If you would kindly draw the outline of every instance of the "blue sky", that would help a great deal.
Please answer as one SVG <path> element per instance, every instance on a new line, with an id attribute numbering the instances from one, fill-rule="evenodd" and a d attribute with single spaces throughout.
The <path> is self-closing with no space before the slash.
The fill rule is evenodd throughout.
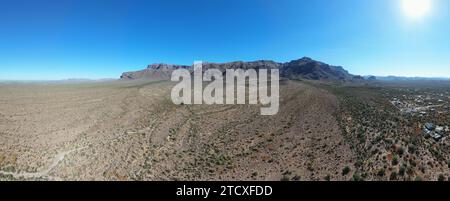
<path id="1" fill-rule="evenodd" d="M 248 61 L 262 59 L 268 59 L 283 62 L 307 56 L 335 65 L 342 65 L 353 74 L 372 75 L 429 76 L 450 77 L 450 2 L 446 0 L 432 0 L 432 11 L 419 20 L 407 18 L 402 10 L 400 0 L 162 0 L 158 1 L 110 0 L 0 0 L 0 79 L 17 80 L 45 80 L 75 78 L 118 78 L 122 72 L 143 69 L 147 64 L 156 63 L 191 64 L 198 60 L 220 62 L 239 60 Z"/>

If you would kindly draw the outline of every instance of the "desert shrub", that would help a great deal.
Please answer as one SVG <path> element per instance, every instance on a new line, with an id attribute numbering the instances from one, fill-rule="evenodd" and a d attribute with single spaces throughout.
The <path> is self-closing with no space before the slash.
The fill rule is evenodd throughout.
<path id="1" fill-rule="evenodd" d="M 436 149 L 437 148 L 432 148 L 430 151 L 435 158 L 440 161 L 444 160 L 444 157 L 440 150 Z"/>
<path id="2" fill-rule="evenodd" d="M 361 178 L 360 174 L 356 173 L 354 173 L 352 179 L 352 181 L 363 181 L 362 176 Z"/>
<path id="3" fill-rule="evenodd" d="M 415 181 L 422 181 L 423 180 L 420 176 L 416 176 L 414 180 Z"/>
<path id="4" fill-rule="evenodd" d="M 16 171 L 14 166 L 8 166 L 4 168 L 3 167 L 3 171 L 8 172 L 15 172 Z"/>
<path id="5" fill-rule="evenodd" d="M 324 180 L 326 181 L 330 181 L 331 180 L 331 176 L 330 175 L 326 175 L 328 176 L 325 176 Z"/>
<path id="6" fill-rule="evenodd" d="M 281 181 L 289 181 L 290 180 L 288 176 L 287 175 L 283 175 L 281 179 Z"/>
<path id="7" fill-rule="evenodd" d="M 281 174 L 285 175 L 289 175 L 293 173 L 292 172 L 288 170 L 286 170 Z"/>
<path id="8" fill-rule="evenodd" d="M 442 174 L 441 173 L 438 177 L 438 181 L 445 181 L 445 176 Z"/>
<path id="9" fill-rule="evenodd" d="M 413 175 L 414 173 L 414 171 L 412 167 L 407 167 L 406 172 L 408 175 Z"/>
<path id="10" fill-rule="evenodd" d="M 406 170 L 406 166 L 404 165 L 402 165 L 399 169 L 399 174 L 400 176 L 404 176 Z"/>
<path id="11" fill-rule="evenodd" d="M 342 175 L 347 175 L 351 170 L 352 169 L 348 166 L 344 167 L 344 169 L 342 171 Z"/>
<path id="12" fill-rule="evenodd" d="M 364 180 L 365 179 L 368 177 L 368 173 L 365 172 L 361 174 L 361 176 Z"/>
<path id="13" fill-rule="evenodd" d="M 394 142 L 390 139 L 384 139 L 385 143 L 389 145 L 393 143 Z"/>
<path id="14" fill-rule="evenodd" d="M 298 181 L 302 178 L 298 175 L 295 175 L 292 179 L 292 180 L 297 181 Z"/>
<path id="15" fill-rule="evenodd" d="M 398 162 L 398 157 L 396 156 L 394 156 L 392 161 L 392 165 L 394 166 L 398 165 L 399 161 Z"/>
<path id="16" fill-rule="evenodd" d="M 381 168 L 377 173 L 378 176 L 383 177 L 385 174 L 385 169 L 383 168 Z"/>
<path id="17" fill-rule="evenodd" d="M 359 159 L 355 162 L 355 166 L 358 167 L 362 167 L 363 163 L 363 160 Z"/>
<path id="18" fill-rule="evenodd" d="M 402 147 L 398 147 L 397 150 L 396 149 L 398 155 L 402 156 L 404 153 L 404 148 Z"/>
<path id="19" fill-rule="evenodd" d="M 408 152 L 414 154 L 412 153 L 416 153 L 417 149 L 417 147 L 415 145 L 411 144 L 408 146 Z"/>
<path id="20" fill-rule="evenodd" d="M 392 181 L 397 180 L 398 176 L 398 173 L 395 171 L 393 171 L 390 176 L 390 180 Z"/>

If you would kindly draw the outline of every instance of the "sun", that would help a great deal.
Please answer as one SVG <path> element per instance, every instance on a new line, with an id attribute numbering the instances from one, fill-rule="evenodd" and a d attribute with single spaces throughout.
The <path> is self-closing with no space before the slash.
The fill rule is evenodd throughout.
<path id="1" fill-rule="evenodd" d="M 410 18 L 415 19 L 420 19 L 424 17 L 431 11 L 432 1 L 433 0 L 401 0 L 402 8 L 405 15 Z"/>

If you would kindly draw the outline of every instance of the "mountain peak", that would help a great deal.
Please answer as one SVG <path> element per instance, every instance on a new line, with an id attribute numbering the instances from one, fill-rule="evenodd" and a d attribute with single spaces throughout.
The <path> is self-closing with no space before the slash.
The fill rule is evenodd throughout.
<path id="1" fill-rule="evenodd" d="M 312 58 L 308 57 L 303 57 L 300 59 L 298 60 L 307 61 L 314 61 Z"/>

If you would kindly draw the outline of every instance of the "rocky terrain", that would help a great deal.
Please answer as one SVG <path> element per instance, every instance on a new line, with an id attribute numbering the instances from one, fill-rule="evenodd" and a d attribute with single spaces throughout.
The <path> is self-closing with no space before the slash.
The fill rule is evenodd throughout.
<path id="1" fill-rule="evenodd" d="M 61 83 L 0 83 L 0 180 L 276 180 L 352 180 L 356 181 L 367 180 L 447 180 L 450 176 L 449 138 L 445 136 L 441 141 L 424 138 L 421 122 L 435 121 L 441 125 L 450 125 L 450 113 L 437 113 L 438 118 L 413 117 L 404 114 L 389 102 L 395 97 L 406 97 L 418 92 L 419 83 L 397 83 L 370 82 L 376 79 L 351 75 L 341 67 L 332 66 L 306 58 L 286 63 L 278 63 L 271 61 L 217 63 L 204 63 L 204 69 L 217 68 L 223 71 L 228 68 L 237 69 L 279 68 L 283 78 L 280 82 L 280 112 L 273 116 L 260 116 L 260 105 L 174 105 L 170 98 L 170 91 L 176 83 L 167 81 L 172 71 L 179 68 L 193 69 L 192 67 L 161 64 L 155 64 L 142 71 L 126 73 L 117 81 Z M 450 89 L 449 85 L 425 84 L 421 90 L 439 97 Z"/>
<path id="2" fill-rule="evenodd" d="M 347 174 L 353 175 L 351 180 L 412 181 L 430 180 L 435 181 L 445 181 L 450 179 L 450 157 L 449 153 L 450 139 L 447 131 L 441 132 L 442 138 L 432 138 L 423 128 L 428 121 L 448 128 L 450 124 L 450 114 L 447 107 L 433 108 L 425 114 L 405 113 L 389 101 L 396 97 L 421 96 L 422 91 L 428 94 L 427 105 L 432 104 L 432 95 L 436 94 L 437 98 L 443 99 L 450 89 L 450 82 L 436 81 L 432 83 L 428 81 L 418 81 L 414 82 L 406 81 L 404 82 L 379 82 L 375 85 L 337 85 L 326 83 L 316 83 L 312 85 L 325 89 L 338 97 L 340 104 L 340 108 L 336 116 L 346 143 L 349 144 L 357 157 L 353 168 L 349 168 Z M 440 104 L 449 104 L 441 99 Z"/>
<path id="3" fill-rule="evenodd" d="M 117 81 L 113 82 L 80 84 L 4 84 L 0 86 L 0 180 L 325 180 L 347 180 L 351 176 L 340 174 L 343 168 L 354 164 L 355 156 L 349 145 L 345 143 L 338 124 L 333 114 L 338 109 L 339 103 L 334 95 L 326 91 L 301 82 L 293 81 L 283 81 L 281 88 L 281 106 L 279 114 L 275 116 L 259 116 L 259 105 L 216 105 L 206 106 L 174 105 L 170 99 L 170 90 L 174 83 L 166 81 Z"/>
<path id="4" fill-rule="evenodd" d="M 322 62 L 316 61 L 307 57 L 305 57 L 300 59 L 291 61 L 286 63 L 281 63 L 265 60 L 250 62 L 241 62 L 243 61 L 224 63 L 203 63 L 203 70 L 212 69 L 217 69 L 224 71 L 227 69 L 280 69 L 280 76 L 291 79 L 302 79 L 344 81 L 357 80 L 363 79 L 361 77 L 352 75 L 342 67 L 329 65 Z M 121 79 L 125 80 L 142 79 L 162 80 L 169 79 L 172 71 L 180 68 L 189 69 L 193 69 L 194 66 L 161 64 L 154 64 L 149 66 L 145 69 L 140 71 L 122 73 Z"/>

